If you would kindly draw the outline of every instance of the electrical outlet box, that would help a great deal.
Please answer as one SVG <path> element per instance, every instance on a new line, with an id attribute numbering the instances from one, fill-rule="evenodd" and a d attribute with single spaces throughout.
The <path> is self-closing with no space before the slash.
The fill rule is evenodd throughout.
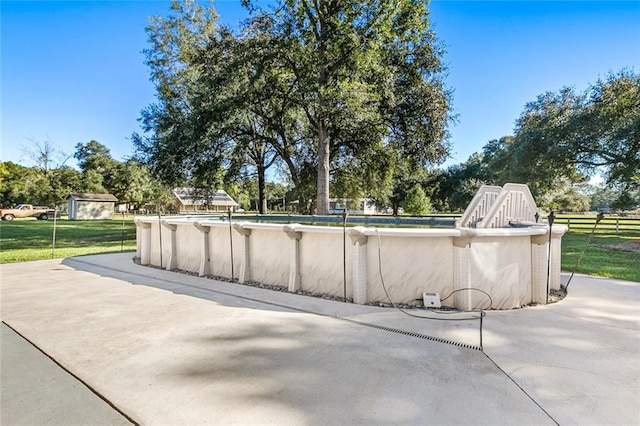
<path id="1" fill-rule="evenodd" d="M 427 308 L 440 308 L 441 306 L 441 301 L 438 293 L 427 292 L 423 292 L 423 299 L 424 307 Z"/>

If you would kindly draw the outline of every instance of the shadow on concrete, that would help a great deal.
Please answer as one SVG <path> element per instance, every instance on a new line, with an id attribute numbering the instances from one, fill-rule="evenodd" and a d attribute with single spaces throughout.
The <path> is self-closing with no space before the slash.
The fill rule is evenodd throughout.
<path id="1" fill-rule="evenodd" d="M 439 315 L 424 310 L 410 311 L 413 315 L 427 317 L 425 319 L 408 316 L 392 308 L 360 305 L 283 292 L 223 281 L 135 264 L 130 254 L 112 256 L 112 263 L 105 261 L 106 256 L 89 256 L 64 259 L 63 264 L 74 268 L 125 281 L 135 285 L 143 285 L 205 300 L 231 307 L 240 307 L 283 312 L 300 312 L 339 318 L 366 325 L 387 329 L 387 331 L 404 333 L 419 338 L 425 338 L 476 350 L 481 346 L 480 325 L 477 314 L 471 313 Z M 454 321 L 445 321 L 449 317 Z"/>
<path id="2" fill-rule="evenodd" d="M 539 423 L 552 422 L 545 411 L 560 424 L 629 424 L 640 418 L 640 408 L 636 400 L 640 371 L 640 341 L 640 284 L 576 276 L 568 297 L 558 304 L 508 311 L 490 311 L 484 323 L 485 353 L 337 320 L 343 318 L 405 331 L 431 334 L 441 331 L 444 337 L 477 338 L 477 331 L 454 330 L 465 325 L 424 325 L 424 321 L 409 319 L 390 309 L 338 303 L 146 268 L 116 257 L 66 259 L 63 264 L 76 269 L 146 287 L 170 291 L 208 304 L 202 308 L 207 314 L 194 322 L 165 325 L 175 347 L 156 360 L 161 368 L 154 373 L 162 383 L 174 384 L 166 390 L 190 396 L 197 389 L 197 400 L 221 412 L 221 423 L 238 421 L 263 423 L 266 413 L 278 413 L 296 424 L 343 423 L 423 423 L 426 417 L 437 423 Z M 154 309 L 176 309 L 175 302 Z"/>

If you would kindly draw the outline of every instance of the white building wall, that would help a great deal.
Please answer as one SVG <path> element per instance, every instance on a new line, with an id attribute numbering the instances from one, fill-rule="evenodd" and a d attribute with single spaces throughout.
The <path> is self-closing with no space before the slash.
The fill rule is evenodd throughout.
<path id="1" fill-rule="evenodd" d="M 68 216 L 69 220 L 75 220 L 76 218 L 76 204 L 75 200 L 71 199 L 69 199 L 68 204 Z"/>
<path id="2" fill-rule="evenodd" d="M 102 220 L 113 219 L 115 202 L 101 202 L 77 200 L 71 199 L 69 202 L 69 219 L 74 220 Z"/>

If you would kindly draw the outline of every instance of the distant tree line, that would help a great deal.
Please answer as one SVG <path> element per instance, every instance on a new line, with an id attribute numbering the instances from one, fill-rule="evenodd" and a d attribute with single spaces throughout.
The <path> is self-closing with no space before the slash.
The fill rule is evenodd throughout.
<path id="1" fill-rule="evenodd" d="M 463 211 L 481 185 L 502 185 L 508 182 L 525 183 L 530 187 L 538 205 L 545 210 L 577 211 L 596 210 L 636 210 L 640 203 L 640 75 L 628 70 L 623 70 L 593 84 L 581 94 L 567 88 L 543 94 L 527 105 L 517 122 L 514 135 L 492 140 L 465 162 L 443 169 L 423 167 L 403 167 L 399 160 L 388 177 L 393 191 L 384 196 L 360 182 L 365 177 L 338 173 L 332 183 L 337 198 L 357 199 L 362 196 L 374 199 L 379 206 L 403 207 L 405 213 L 423 215 L 433 211 Z M 95 140 L 77 144 L 74 154 L 79 170 L 64 165 L 70 156 L 59 152 L 53 142 L 32 140 L 26 154 L 32 165 L 25 166 L 9 162 L 0 162 L 0 204 L 7 207 L 21 202 L 52 206 L 64 204 L 69 192 L 113 193 L 122 202 L 136 207 L 171 199 L 168 183 L 159 179 L 148 165 L 136 158 L 120 161 L 114 160 L 105 146 Z M 304 212 L 306 207 L 300 200 L 300 191 L 286 175 L 277 183 L 260 181 L 257 175 L 246 170 L 256 165 L 241 156 L 233 156 L 227 162 L 234 179 L 224 180 L 213 189 L 223 188 L 247 210 L 289 210 Z M 197 165 L 176 163 L 174 158 L 158 155 L 157 161 L 164 158 L 168 172 L 173 164 L 187 173 Z M 253 154 L 270 158 L 270 146 L 255 144 Z M 605 182 L 595 186 L 587 182 L 597 171 Z M 299 174 L 302 180 L 311 182 L 315 171 L 307 167 L 307 174 Z M 374 156 L 370 162 L 385 161 Z"/>
<path id="2" fill-rule="evenodd" d="M 267 12 L 250 0 L 242 0 L 250 16 L 236 31 L 219 24 L 214 8 L 201 6 L 196 0 L 173 1 L 169 17 L 153 17 L 147 31 L 150 43 L 145 55 L 156 90 L 156 101 L 141 112 L 142 134 L 132 134 L 136 157 L 122 162 L 112 159 L 107 148 L 95 141 L 75 146 L 79 171 L 55 162 L 51 144 L 36 144 L 32 168 L 0 162 L 0 193 L 3 205 L 19 202 L 59 204 L 70 191 L 111 192 L 122 202 L 138 205 L 165 197 L 169 188 L 180 186 L 209 189 L 224 189 L 246 209 L 262 211 L 285 209 L 305 213 L 329 214 L 329 199 L 373 199 L 377 205 L 421 215 L 434 211 L 463 211 L 481 185 L 527 184 L 542 210 L 584 211 L 597 209 L 628 210 L 640 206 L 640 74 L 626 68 L 596 81 L 582 92 L 567 87 L 542 94 L 524 107 L 512 134 L 490 141 L 463 163 L 442 169 L 438 167 L 449 155 L 448 127 L 456 117 L 451 112 L 451 90 L 444 85 L 443 50 L 431 27 L 427 2 L 381 0 L 376 2 L 279 0 Z M 589 186 L 591 176 L 602 176 L 603 185 Z"/>
<path id="3" fill-rule="evenodd" d="M 110 193 L 117 197 L 119 203 L 128 204 L 131 209 L 138 210 L 149 207 L 155 209 L 158 205 L 166 212 L 175 201 L 171 188 L 153 176 L 148 167 L 135 158 L 119 161 L 114 159 L 106 146 L 95 140 L 85 143 L 78 143 L 72 155 L 65 154 L 49 139 L 42 141 L 32 139 L 24 153 L 30 166 L 9 162 L 0 162 L 0 206 L 8 207 L 23 203 L 53 207 L 65 205 L 68 195 L 74 192 L 97 193 Z M 259 201 L 256 176 L 245 176 L 245 178 L 225 185 L 224 189 L 245 209 L 257 210 Z M 297 208 L 291 190 L 283 184 L 267 182 L 265 187 L 268 194 L 267 205 L 269 210 L 281 210 Z M 71 157 L 75 158 L 79 168 L 73 168 L 65 164 Z"/>
<path id="4" fill-rule="evenodd" d="M 473 155 L 464 163 L 450 167 L 433 178 L 435 182 L 433 197 L 441 203 L 439 208 L 457 210 L 464 208 L 482 184 L 501 185 L 507 182 L 523 183 L 529 186 L 538 204 L 548 210 L 582 211 L 594 208 L 620 210 L 635 209 L 640 205 L 640 75 L 629 70 L 622 70 L 597 81 L 581 93 L 567 87 L 540 95 L 535 101 L 528 103 L 516 123 L 514 135 L 489 141 L 480 152 Z M 587 182 L 597 173 L 605 180 L 600 187 L 591 187 Z"/>
<path id="5" fill-rule="evenodd" d="M 350 199 L 369 198 L 384 206 L 418 215 L 431 211 L 462 211 L 482 184 L 526 183 L 542 209 L 577 211 L 593 209 L 595 200 L 600 200 L 598 208 L 631 209 L 640 204 L 638 195 L 640 154 L 640 87 L 638 74 L 628 69 L 613 73 L 578 94 L 572 87 L 546 93 L 526 105 L 511 135 L 492 140 L 465 162 L 442 170 L 437 167 L 449 154 L 447 127 L 455 117 L 450 113 L 451 93 L 444 85 L 443 51 L 432 30 L 426 3 L 409 1 L 383 2 L 281 0 L 268 12 L 245 0 L 250 15 L 237 32 L 220 25 L 215 10 L 191 1 L 173 2 L 168 18 L 155 17 L 147 30 L 150 44 L 146 59 L 157 90 L 157 101 L 142 111 L 143 133 L 132 135 L 138 159 L 166 184 L 232 188 L 232 192 L 255 200 L 251 207 L 263 212 L 269 209 L 269 200 L 282 195 L 304 213 L 328 213 L 328 198 Z M 277 188 L 278 195 L 270 194 L 266 178 L 268 170 L 283 185 Z M 588 186 L 589 178 L 598 172 L 606 183 L 598 188 Z M 248 195 L 248 188 L 253 185 L 257 195 Z"/>
<path id="6" fill-rule="evenodd" d="M 516 173 L 520 170 L 526 171 L 527 166 L 519 167 L 516 163 L 511 165 L 510 175 L 506 175 L 507 165 L 503 163 L 516 139 L 511 136 L 490 141 L 481 152 L 473 155 L 467 162 L 444 169 L 422 170 L 405 177 L 402 183 L 403 192 L 397 194 L 398 206 L 403 208 L 405 214 L 426 215 L 434 211 L 447 212 L 462 212 L 482 184 L 501 185 L 508 181 L 525 182 L 533 189 L 536 201 L 541 208 L 575 212 L 591 210 L 615 211 L 637 209 L 640 202 L 640 192 L 636 180 L 596 185 L 588 184 L 585 176 L 578 174 L 558 177 L 544 188 L 536 178 L 528 182 Z M 70 156 L 60 153 L 51 141 L 38 142 L 34 140 L 28 153 L 32 166 L 26 166 L 8 162 L 0 162 L 0 205 L 7 207 L 20 203 L 54 206 L 64 205 L 67 196 L 73 192 L 113 193 L 121 203 L 126 203 L 136 210 L 148 204 L 170 204 L 173 200 L 170 189 L 155 178 L 147 167 L 134 158 L 123 161 L 114 160 L 105 146 L 94 140 L 87 143 L 78 143 L 74 154 L 79 170 L 63 165 Z M 261 200 L 256 175 L 246 175 L 222 187 L 246 210 L 259 210 Z M 295 190 L 289 185 L 267 181 L 264 191 L 267 211 L 301 211 Z"/>
<path id="7" fill-rule="evenodd" d="M 78 143 L 74 155 L 80 170 L 64 165 L 69 157 L 61 153 L 50 140 L 42 141 L 32 140 L 26 154 L 32 162 L 32 166 L 25 166 L 9 162 L 0 162 L 0 204 L 5 207 L 21 203 L 51 206 L 63 206 L 68 195 L 73 192 L 108 193 L 115 195 L 121 203 L 129 204 L 134 209 L 140 208 L 144 203 L 168 199 L 168 189 L 152 176 L 148 168 L 135 159 L 131 159 L 121 162 L 112 158 L 109 150 L 102 144 L 94 140 L 87 143 Z"/>

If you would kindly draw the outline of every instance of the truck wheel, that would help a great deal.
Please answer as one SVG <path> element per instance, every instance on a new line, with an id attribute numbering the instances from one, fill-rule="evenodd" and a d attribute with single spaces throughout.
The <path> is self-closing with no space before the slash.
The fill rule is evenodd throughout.
<path id="1" fill-rule="evenodd" d="M 38 218 L 40 220 L 48 220 L 48 215 L 45 213 L 41 214 Z"/>
<path id="2" fill-rule="evenodd" d="M 6 214 L 1 218 L 4 220 L 8 221 L 12 221 L 14 218 L 15 217 L 11 214 Z"/>

